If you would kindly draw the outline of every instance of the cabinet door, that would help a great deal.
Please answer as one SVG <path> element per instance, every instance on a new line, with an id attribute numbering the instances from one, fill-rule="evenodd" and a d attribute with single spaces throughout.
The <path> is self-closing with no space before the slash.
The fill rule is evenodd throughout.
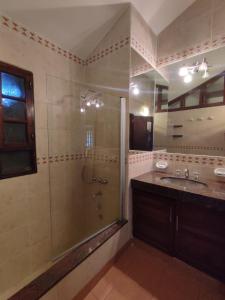
<path id="1" fill-rule="evenodd" d="M 133 232 L 134 236 L 143 240 L 167 252 L 172 253 L 173 247 L 173 243 L 174 209 L 174 201 L 166 197 L 150 193 L 137 190 L 133 190 Z"/>
<path id="2" fill-rule="evenodd" d="M 206 272 L 223 280 L 225 280 L 225 205 L 214 200 L 202 200 L 193 195 L 179 201 L 178 200 L 176 214 L 176 226 L 175 246 L 176 256 L 197 267 Z"/>

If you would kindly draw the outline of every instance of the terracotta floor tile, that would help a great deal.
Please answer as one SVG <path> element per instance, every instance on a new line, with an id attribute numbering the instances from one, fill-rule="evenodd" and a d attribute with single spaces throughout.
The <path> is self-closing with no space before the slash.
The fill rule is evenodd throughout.
<path id="1" fill-rule="evenodd" d="M 116 262 L 97 284 L 85 300 L 225 300 L 225 285 L 177 259 L 171 257 L 139 241 L 135 240 L 116 261 Z"/>
<path id="2" fill-rule="evenodd" d="M 92 291 L 93 295 L 98 299 L 100 300 L 104 300 L 106 297 L 111 291 L 113 287 L 112 283 L 109 281 L 104 277 L 97 283 L 97 284 Z"/>
<path id="3" fill-rule="evenodd" d="M 109 294 L 105 299 L 106 300 L 127 300 L 130 298 L 125 297 L 117 291 L 116 290 L 112 290 Z"/>
<path id="4" fill-rule="evenodd" d="M 88 294 L 84 299 L 85 300 L 98 300 L 92 293 L 92 292 Z"/>

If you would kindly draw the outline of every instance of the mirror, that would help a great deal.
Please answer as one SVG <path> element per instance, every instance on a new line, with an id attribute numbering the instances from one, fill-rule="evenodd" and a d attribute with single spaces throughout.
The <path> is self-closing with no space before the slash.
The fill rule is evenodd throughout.
<path id="1" fill-rule="evenodd" d="M 131 83 L 136 81 L 138 85 L 145 77 L 149 85 L 154 81 L 154 89 L 150 88 L 153 93 L 148 97 L 149 101 L 145 100 L 144 105 L 149 106 L 153 120 L 153 135 L 152 139 L 153 143 L 151 150 L 159 150 L 163 149 L 171 153 L 181 153 L 220 156 L 225 156 L 225 78 L 224 74 L 225 68 L 225 47 L 168 65 L 157 70 L 152 68 L 137 76 L 131 77 Z M 132 85 L 130 88 L 130 113 L 137 114 L 137 110 L 134 110 L 135 104 L 137 108 L 138 98 L 142 99 L 142 87 L 137 98 L 132 97 Z M 144 149 L 134 149 L 138 151 Z"/>
<path id="2" fill-rule="evenodd" d="M 148 64 L 132 49 L 131 52 L 131 68 L 130 89 L 129 102 L 130 124 L 130 150 L 137 150 L 146 151 L 159 150 L 167 136 L 167 121 L 168 99 L 168 83 L 162 74 L 155 70 L 152 66 Z M 162 114 L 156 114 L 157 111 Z"/>

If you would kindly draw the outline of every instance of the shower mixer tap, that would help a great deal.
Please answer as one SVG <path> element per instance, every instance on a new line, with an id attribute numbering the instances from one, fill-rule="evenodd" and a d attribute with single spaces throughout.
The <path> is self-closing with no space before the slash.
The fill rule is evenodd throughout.
<path id="1" fill-rule="evenodd" d="M 93 177 L 92 179 L 92 183 L 109 184 L 108 183 L 108 179 L 106 178 L 98 177 L 100 178 Z"/>
<path id="2" fill-rule="evenodd" d="M 95 198 L 103 195 L 102 192 L 103 191 L 99 191 L 95 193 L 95 195 L 94 193 L 92 197 L 95 199 Z"/>

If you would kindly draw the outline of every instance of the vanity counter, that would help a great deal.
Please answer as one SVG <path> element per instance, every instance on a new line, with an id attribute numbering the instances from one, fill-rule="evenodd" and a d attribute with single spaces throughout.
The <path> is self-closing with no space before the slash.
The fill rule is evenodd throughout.
<path id="1" fill-rule="evenodd" d="M 194 186 L 190 187 L 180 186 L 173 183 L 165 183 L 167 182 L 161 180 L 162 177 L 170 177 L 168 176 L 174 177 L 174 175 L 167 173 L 152 171 L 150 172 L 149 172 L 134 178 L 131 180 L 133 188 L 134 187 L 141 187 L 143 188 L 148 186 L 146 185 L 151 185 L 151 189 L 153 188 L 154 189 L 153 185 L 157 187 L 154 188 L 160 187 L 161 188 L 157 190 L 165 191 L 163 192 L 170 190 L 170 195 L 176 197 L 176 194 L 180 191 L 184 192 L 198 195 L 203 196 L 220 200 L 225 200 L 225 182 L 220 181 L 222 182 L 217 181 L 209 180 L 202 179 L 201 181 L 206 184 L 208 185 L 206 186 Z"/>
<path id="2" fill-rule="evenodd" d="M 174 177 L 169 174 L 158 172 L 150 172 L 131 180 L 133 200 L 133 235 L 137 238 L 141 239 L 150 244 L 221 280 L 225 283 L 225 183 L 210 181 L 201 181 L 209 185 L 197 187 L 195 185 L 191 188 L 188 182 L 186 187 L 172 183 L 162 182 L 161 177 Z"/>

